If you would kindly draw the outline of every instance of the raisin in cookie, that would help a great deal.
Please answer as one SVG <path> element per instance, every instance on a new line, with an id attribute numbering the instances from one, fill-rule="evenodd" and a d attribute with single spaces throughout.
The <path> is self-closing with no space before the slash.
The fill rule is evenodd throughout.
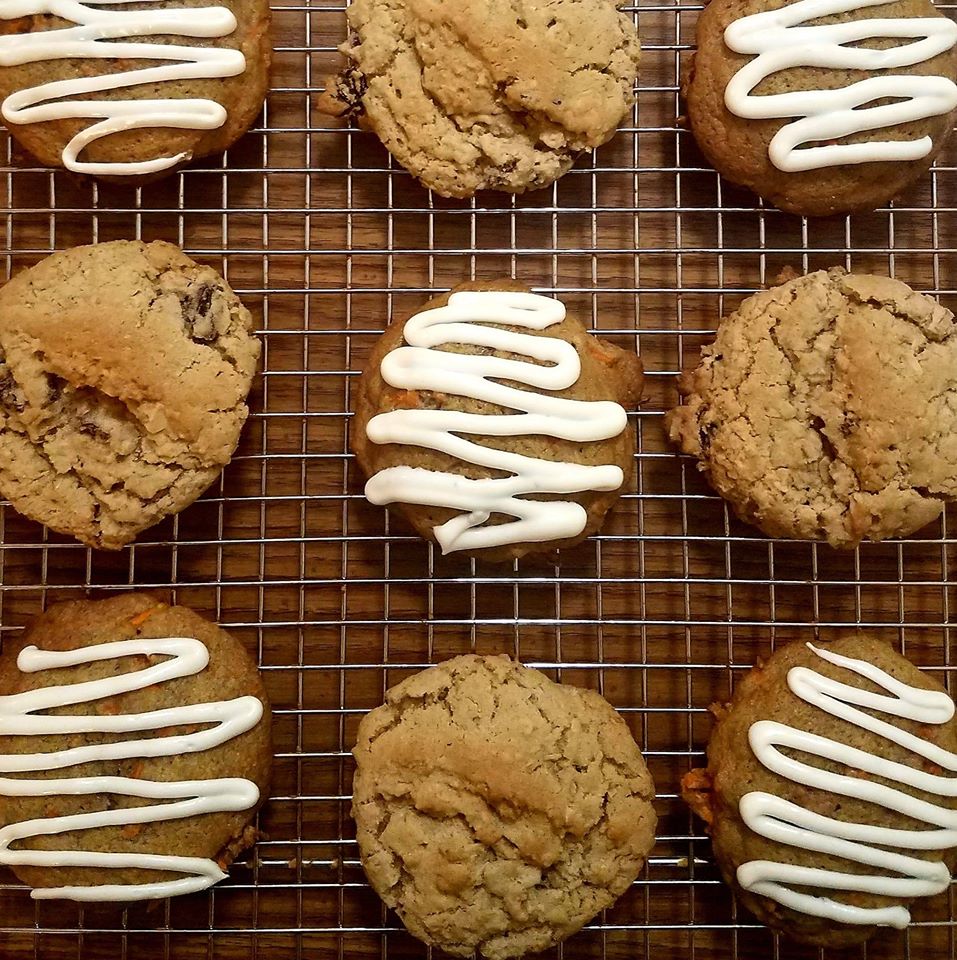
<path id="1" fill-rule="evenodd" d="M 874 209 L 897 196 L 925 172 L 941 150 L 957 119 L 957 26 L 929 0 L 908 0 L 850 5 L 844 0 L 711 0 L 702 11 L 697 25 L 697 48 L 685 85 L 688 119 L 698 145 L 718 172 L 789 212 L 818 216 Z"/>
<path id="2" fill-rule="evenodd" d="M 117 241 L 59 252 L 14 277 L 0 291 L 0 491 L 20 513 L 93 546 L 117 550 L 143 530 L 193 502 L 230 461 L 248 412 L 246 402 L 261 351 L 251 316 L 222 278 L 212 269 L 196 264 L 172 244 Z"/>
<path id="3" fill-rule="evenodd" d="M 504 658 L 472 656 L 457 657 L 415 675 L 386 692 L 386 703 L 363 718 L 358 731 L 353 807 L 362 864 L 373 887 L 415 936 L 458 957 L 478 952 L 491 960 L 502 960 L 548 949 L 575 932 L 623 893 L 637 877 L 654 842 L 656 819 L 652 804 L 655 786 L 625 722 L 598 693 L 552 682 L 545 675 Z"/>
<path id="4" fill-rule="evenodd" d="M 558 299 L 532 294 L 522 284 L 504 280 L 492 283 L 469 282 L 430 302 L 405 322 L 392 325 L 380 339 L 359 382 L 351 441 L 359 463 L 369 478 L 364 491 L 372 503 L 395 506 L 423 537 L 436 541 L 445 553 L 460 551 L 489 560 L 501 561 L 570 547 L 598 529 L 634 473 L 635 438 L 626 416 L 642 395 L 642 367 L 636 355 L 591 335 Z"/>
<path id="5" fill-rule="evenodd" d="M 683 797 L 708 825 L 716 861 L 741 902 L 761 920 L 799 941 L 819 946 L 846 947 L 869 938 L 881 927 L 906 927 L 912 900 L 946 891 L 957 856 L 952 825 L 957 815 L 953 773 L 957 770 L 957 728 L 953 703 L 941 685 L 883 642 L 851 634 L 826 645 L 795 643 L 783 647 L 738 682 L 731 704 L 713 707 L 718 721 L 709 741 L 707 769 L 692 771 L 682 779 Z M 902 955 L 891 950 L 885 933 L 886 956 Z"/>
<path id="6" fill-rule="evenodd" d="M 255 814 L 268 792 L 272 758 L 269 702 L 257 668 L 239 641 L 187 608 L 168 606 L 141 594 L 128 594 L 97 602 L 84 600 L 54 605 L 18 637 L 7 636 L 0 659 L 0 767 L 0 864 L 11 866 L 37 899 L 66 898 L 82 901 L 125 901 L 158 898 L 205 889 L 222 878 L 229 863 L 256 840 Z"/>
<path id="7" fill-rule="evenodd" d="M 547 186 L 569 169 L 578 155 L 608 141 L 631 107 L 640 46 L 631 18 L 619 13 L 614 0 L 478 0 L 450 3 L 439 0 L 356 0 L 347 10 L 353 38 L 341 48 L 350 63 L 320 102 L 320 109 L 335 116 L 348 115 L 376 134 L 395 158 L 423 184 L 443 196 L 468 197 L 483 188 L 518 193 Z"/>
<path id="8" fill-rule="evenodd" d="M 269 0 L 154 0 L 146 5 L 134 0 L 115 0 L 106 7 L 91 3 L 32 0 L 22 4 L 0 4 L 0 113 L 13 136 L 44 164 L 137 185 L 167 173 L 190 160 L 223 151 L 247 131 L 260 111 L 268 86 L 271 55 Z M 168 60 L 171 44 L 179 54 Z"/>
<path id="9" fill-rule="evenodd" d="M 849 274 L 838 268 L 809 274 L 751 297 L 720 324 L 715 343 L 703 350 L 699 368 L 683 376 L 678 386 L 686 401 L 666 416 L 671 441 L 699 460 L 699 467 L 743 520 L 753 523 L 769 535 L 824 540 L 839 548 L 852 548 L 860 542 L 910 534 L 939 516 L 945 502 L 957 496 L 957 379 L 957 327 L 952 313 L 931 299 L 888 277 Z"/>

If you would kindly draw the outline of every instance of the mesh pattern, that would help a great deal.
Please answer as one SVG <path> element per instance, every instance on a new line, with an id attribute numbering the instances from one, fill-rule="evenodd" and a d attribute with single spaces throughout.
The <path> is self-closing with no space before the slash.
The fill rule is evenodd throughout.
<path id="1" fill-rule="evenodd" d="M 118 554 L 91 552 L 0 509 L 0 639 L 55 599 L 143 587 L 218 619 L 257 652 L 275 708 L 276 770 L 256 857 L 233 867 L 232 880 L 205 894 L 126 911 L 33 901 L 8 873 L 0 886 L 0 957 L 95 958 L 396 957 L 425 955 L 364 884 L 349 814 L 352 745 L 359 716 L 380 702 L 385 687 L 430 662 L 468 651 L 510 652 L 564 681 L 598 688 L 627 718 L 658 783 L 659 840 L 645 873 L 624 897 L 564 948 L 569 957 L 804 957 L 818 954 L 779 942 L 736 907 L 713 865 L 707 840 L 677 796 L 679 776 L 701 760 L 710 724 L 706 710 L 770 644 L 856 624 L 894 642 L 927 669 L 949 677 L 952 536 L 946 518 L 912 538 L 839 554 L 812 544 L 768 541 L 736 520 L 664 438 L 661 416 L 676 398 L 674 374 L 692 364 L 723 311 L 788 267 L 804 271 L 836 264 L 895 275 L 930 293 L 953 296 L 957 241 L 955 147 L 902 203 L 866 216 L 810 223 L 755 205 L 754 198 L 719 181 L 679 124 L 679 75 L 700 5 L 647 3 L 636 9 L 645 52 L 632 120 L 614 140 L 548 190 L 517 198 L 490 194 L 468 203 L 429 197 L 367 133 L 337 128 L 315 113 L 315 103 L 345 32 L 343 6 L 317 2 L 276 6 L 274 87 L 261 124 L 229 153 L 141 191 L 87 183 L 37 167 L 8 143 L 0 187 L 8 274 L 60 248 L 117 238 L 169 239 L 222 271 L 261 319 L 266 351 L 241 449 L 221 481 L 197 504 Z M 511 568 L 441 557 L 365 501 L 348 445 L 352 385 L 383 325 L 465 278 L 507 275 L 562 296 L 572 310 L 617 343 L 639 347 L 647 369 L 647 398 L 637 419 L 640 448 L 636 481 L 600 534 L 568 555 L 560 569 L 526 562 Z M 954 957 L 953 901 L 943 896 L 922 907 L 910 932 L 878 937 L 863 957 Z"/>

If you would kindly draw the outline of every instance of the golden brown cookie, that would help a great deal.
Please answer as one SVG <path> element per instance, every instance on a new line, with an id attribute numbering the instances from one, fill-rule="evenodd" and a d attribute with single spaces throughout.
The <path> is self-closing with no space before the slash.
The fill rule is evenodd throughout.
<path id="1" fill-rule="evenodd" d="M 75 601 L 52 606 L 20 636 L 7 638 L 0 661 L 0 838 L 0 863 L 11 866 L 21 880 L 35 888 L 32 896 L 114 901 L 149 899 L 204 889 L 221 878 L 232 859 L 256 840 L 255 813 L 267 795 L 272 758 L 269 701 L 255 665 L 236 638 L 184 607 L 170 607 L 142 594 L 128 594 L 101 601 Z M 200 858 L 188 864 L 171 857 Z"/>
<path id="2" fill-rule="evenodd" d="M 862 540 L 906 536 L 940 516 L 944 503 L 957 495 L 957 444 L 953 416 L 957 403 L 957 327 L 950 311 L 899 281 L 879 276 L 849 274 L 837 267 L 795 279 L 750 298 L 720 324 L 715 342 L 703 350 L 700 366 L 683 376 L 678 386 L 686 401 L 665 416 L 670 438 L 684 452 L 697 458 L 709 481 L 743 519 L 773 536 L 823 540 L 838 548 L 852 548 Z"/>
<path id="3" fill-rule="evenodd" d="M 114 550 L 133 540 L 139 532 L 191 504 L 220 473 L 231 457 L 248 413 L 246 402 L 261 351 L 251 316 L 221 276 L 209 267 L 197 265 L 172 244 L 118 241 L 63 251 L 18 274 L 0 290 L 0 492 L 23 514 L 90 545 Z"/>
<path id="4" fill-rule="evenodd" d="M 443 196 L 468 197 L 483 188 L 519 193 L 547 186 L 567 171 L 578 155 L 608 141 L 631 108 L 640 45 L 631 17 L 619 13 L 614 0 L 474 0 L 468 3 L 446 3 L 439 0 L 356 0 L 347 10 L 353 36 L 341 49 L 350 62 L 339 78 L 332 78 L 319 109 L 334 116 L 354 116 L 363 127 L 376 133 L 393 156 L 426 186 Z"/>
<path id="5" fill-rule="evenodd" d="M 560 684 L 505 657 L 460 656 L 417 674 L 387 691 L 385 704 L 364 717 L 358 731 L 353 807 L 362 862 L 372 886 L 415 936 L 458 957 L 477 951 L 490 960 L 502 960 L 551 948 L 616 900 L 638 876 L 655 839 L 654 784 L 625 722 L 598 693 Z"/>
<path id="6" fill-rule="evenodd" d="M 91 4 L 56 5 L 52 0 L 32 0 L 23 16 L 23 7 L 0 13 L 0 110 L 11 135 L 41 162 L 135 186 L 157 178 L 190 161 L 225 150 L 248 130 L 262 106 L 268 87 L 272 51 L 269 33 L 270 11 L 268 0 L 165 0 L 150 3 L 122 0 L 107 7 Z M 159 54 L 171 45 L 198 51 L 196 62 L 179 56 L 167 61 L 142 56 L 145 45 L 153 45 Z M 90 34 L 78 42 L 86 56 L 65 56 L 66 30 L 86 29 Z M 83 102 L 92 99 L 105 104 L 83 114 Z M 40 88 L 53 82 L 67 85 L 55 91 Z M 156 34 L 157 22 L 166 25 L 167 33 Z M 126 82 L 109 89 L 122 75 Z M 61 18 L 66 9 L 76 20 Z"/>
<path id="7" fill-rule="evenodd" d="M 682 781 L 684 798 L 708 826 L 716 862 L 739 899 L 759 919 L 802 943 L 844 948 L 869 938 L 880 927 L 904 927 L 910 920 L 907 907 L 914 899 L 947 889 L 957 853 L 948 829 L 957 814 L 953 785 L 957 759 L 957 725 L 953 703 L 940 684 L 882 642 L 858 634 L 826 644 L 793 643 L 777 651 L 737 683 L 731 704 L 713 708 L 718 720 L 708 744 L 708 769 L 691 771 Z"/>
<path id="8" fill-rule="evenodd" d="M 367 477 L 366 495 L 373 503 L 394 505 L 422 537 L 437 541 L 445 553 L 460 551 L 489 560 L 503 560 L 570 547 L 597 530 L 633 474 L 635 439 L 626 417 L 641 397 L 642 371 L 638 356 L 593 336 L 557 299 L 534 295 L 513 280 L 465 284 L 432 301 L 403 323 L 393 324 L 381 337 L 359 381 L 350 443 Z"/>
<path id="9" fill-rule="evenodd" d="M 697 48 L 685 85 L 688 119 L 698 145 L 714 167 L 729 180 L 750 189 L 779 208 L 793 213 L 819 216 L 869 210 L 887 203 L 917 180 L 936 158 L 957 119 L 957 49 L 953 45 L 957 27 L 928 0 L 907 0 L 864 6 L 827 16 L 820 13 L 840 5 L 823 0 L 713 0 L 702 10 L 697 27 Z M 832 35 L 833 26 L 882 19 L 930 18 L 934 47 L 911 64 L 906 47 L 921 37 L 890 39 L 881 27 L 858 34 Z M 754 29 L 742 30 L 743 19 L 772 11 L 792 16 L 793 25 L 783 28 L 772 20 L 750 21 Z M 896 49 L 899 63 L 886 68 L 861 57 L 887 57 Z M 902 119 L 921 99 L 932 94 L 925 107 Z M 824 159 L 832 151 L 827 165 L 801 169 L 801 165 Z M 876 104 L 891 115 L 861 113 Z M 779 109 L 770 108 L 770 97 L 786 97 Z M 857 154 L 833 150 L 857 144 Z M 791 151 L 784 142 L 793 134 L 798 142 Z M 853 127 L 872 122 L 878 127 L 854 131 Z M 911 157 L 892 156 L 903 148 Z M 728 27 L 741 33 L 726 37 Z M 740 48 L 731 50 L 729 39 Z M 850 88 L 865 81 L 869 86 Z"/>

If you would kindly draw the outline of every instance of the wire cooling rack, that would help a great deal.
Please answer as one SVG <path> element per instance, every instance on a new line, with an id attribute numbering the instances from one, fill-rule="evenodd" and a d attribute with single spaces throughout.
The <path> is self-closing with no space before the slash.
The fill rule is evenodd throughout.
<path id="1" fill-rule="evenodd" d="M 895 275 L 953 305 L 957 243 L 955 149 L 895 208 L 851 219 L 809 223 L 767 208 L 717 179 L 679 123 L 678 83 L 700 6 L 648 3 L 634 9 L 645 47 L 633 118 L 614 140 L 548 190 L 517 198 L 488 194 L 468 203 L 433 198 L 392 162 L 372 137 L 318 116 L 314 105 L 345 33 L 343 6 L 312 3 L 276 6 L 274 86 L 261 124 L 228 153 L 139 192 L 83 182 L 43 169 L 8 145 L 1 183 L 8 274 L 66 246 L 117 238 L 169 239 L 222 270 L 260 318 L 266 353 L 242 445 L 223 478 L 200 502 L 117 554 L 90 551 L 19 518 L 8 506 L 0 514 L 0 638 L 9 635 L 52 600 L 145 587 L 218 619 L 257 652 L 274 705 L 277 758 L 271 799 L 260 817 L 265 839 L 210 893 L 126 910 L 33 902 L 8 873 L 0 885 L 0 959 L 26 958 L 406 958 L 426 955 L 364 883 L 349 815 L 351 748 L 359 716 L 380 702 L 385 688 L 421 666 L 465 651 L 510 652 L 566 681 L 598 688 L 627 718 L 657 781 L 660 837 L 647 869 L 621 901 L 554 954 L 578 958 L 805 958 L 819 953 L 780 942 L 737 906 L 717 875 L 703 831 L 677 797 L 679 777 L 703 758 L 710 702 L 727 697 L 734 680 L 775 643 L 860 626 L 901 646 L 916 662 L 949 679 L 955 541 L 945 519 L 912 538 L 840 554 L 814 544 L 768 540 L 736 520 L 664 439 L 661 414 L 676 398 L 674 374 L 693 363 L 721 313 L 789 267 L 802 271 L 836 264 Z M 561 568 L 524 563 L 511 568 L 442 557 L 365 500 L 347 441 L 354 380 L 383 326 L 463 279 L 507 275 L 558 295 L 597 329 L 623 345 L 639 348 L 647 369 L 647 398 L 638 417 L 638 478 L 600 534 L 564 557 Z M 867 950 L 841 955 L 935 960 L 955 956 L 954 901 L 944 895 L 918 907 L 910 932 L 879 935 Z"/>

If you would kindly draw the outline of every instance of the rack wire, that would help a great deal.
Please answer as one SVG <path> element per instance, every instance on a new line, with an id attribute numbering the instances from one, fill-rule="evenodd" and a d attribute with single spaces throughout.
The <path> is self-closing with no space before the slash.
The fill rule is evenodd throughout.
<path id="1" fill-rule="evenodd" d="M 953 538 L 946 518 L 911 538 L 839 554 L 816 544 L 769 540 L 735 520 L 687 462 L 668 449 L 660 418 L 676 398 L 674 374 L 693 363 L 721 313 L 789 267 L 802 271 L 836 264 L 894 275 L 953 304 L 957 240 L 955 146 L 917 188 L 891 208 L 849 219 L 809 222 L 769 209 L 718 179 L 680 124 L 679 78 L 700 5 L 650 2 L 626 9 L 638 19 L 644 53 L 634 115 L 613 141 L 549 189 L 517 198 L 488 194 L 466 203 L 432 197 L 391 161 L 372 136 L 323 120 L 314 107 L 345 33 L 344 6 L 316 1 L 275 6 L 276 64 L 263 122 L 228 153 L 141 191 L 84 182 L 36 166 L 7 141 L 0 183 L 8 275 L 59 248 L 116 238 L 169 239 L 222 270 L 261 319 L 265 356 L 242 446 L 221 480 L 200 502 L 117 554 L 89 551 L 0 508 L 0 640 L 54 600 L 142 587 L 222 621 L 257 653 L 274 706 L 277 757 L 271 798 L 261 817 L 262 841 L 225 883 L 204 894 L 126 910 L 32 901 L 8 873 L 0 881 L 0 958 L 26 958 L 405 958 L 427 953 L 381 905 L 362 878 L 349 813 L 352 744 L 359 716 L 380 702 L 385 687 L 429 663 L 467 651 L 510 652 L 565 682 L 595 687 L 623 712 L 644 752 L 658 785 L 659 838 L 646 871 L 617 904 L 554 954 L 579 958 L 804 958 L 819 953 L 779 941 L 736 906 L 712 863 L 708 841 L 677 795 L 680 776 L 703 759 L 711 702 L 726 698 L 736 677 L 776 643 L 860 626 L 897 644 L 916 662 L 950 681 Z M 441 556 L 365 500 L 347 441 L 354 379 L 385 324 L 467 277 L 515 276 L 562 299 L 604 336 L 640 349 L 647 371 L 646 399 L 637 418 L 638 477 L 601 533 L 552 565 L 488 566 Z M 909 932 L 882 935 L 854 956 L 944 958 L 956 955 L 953 894 L 920 906 Z"/>

